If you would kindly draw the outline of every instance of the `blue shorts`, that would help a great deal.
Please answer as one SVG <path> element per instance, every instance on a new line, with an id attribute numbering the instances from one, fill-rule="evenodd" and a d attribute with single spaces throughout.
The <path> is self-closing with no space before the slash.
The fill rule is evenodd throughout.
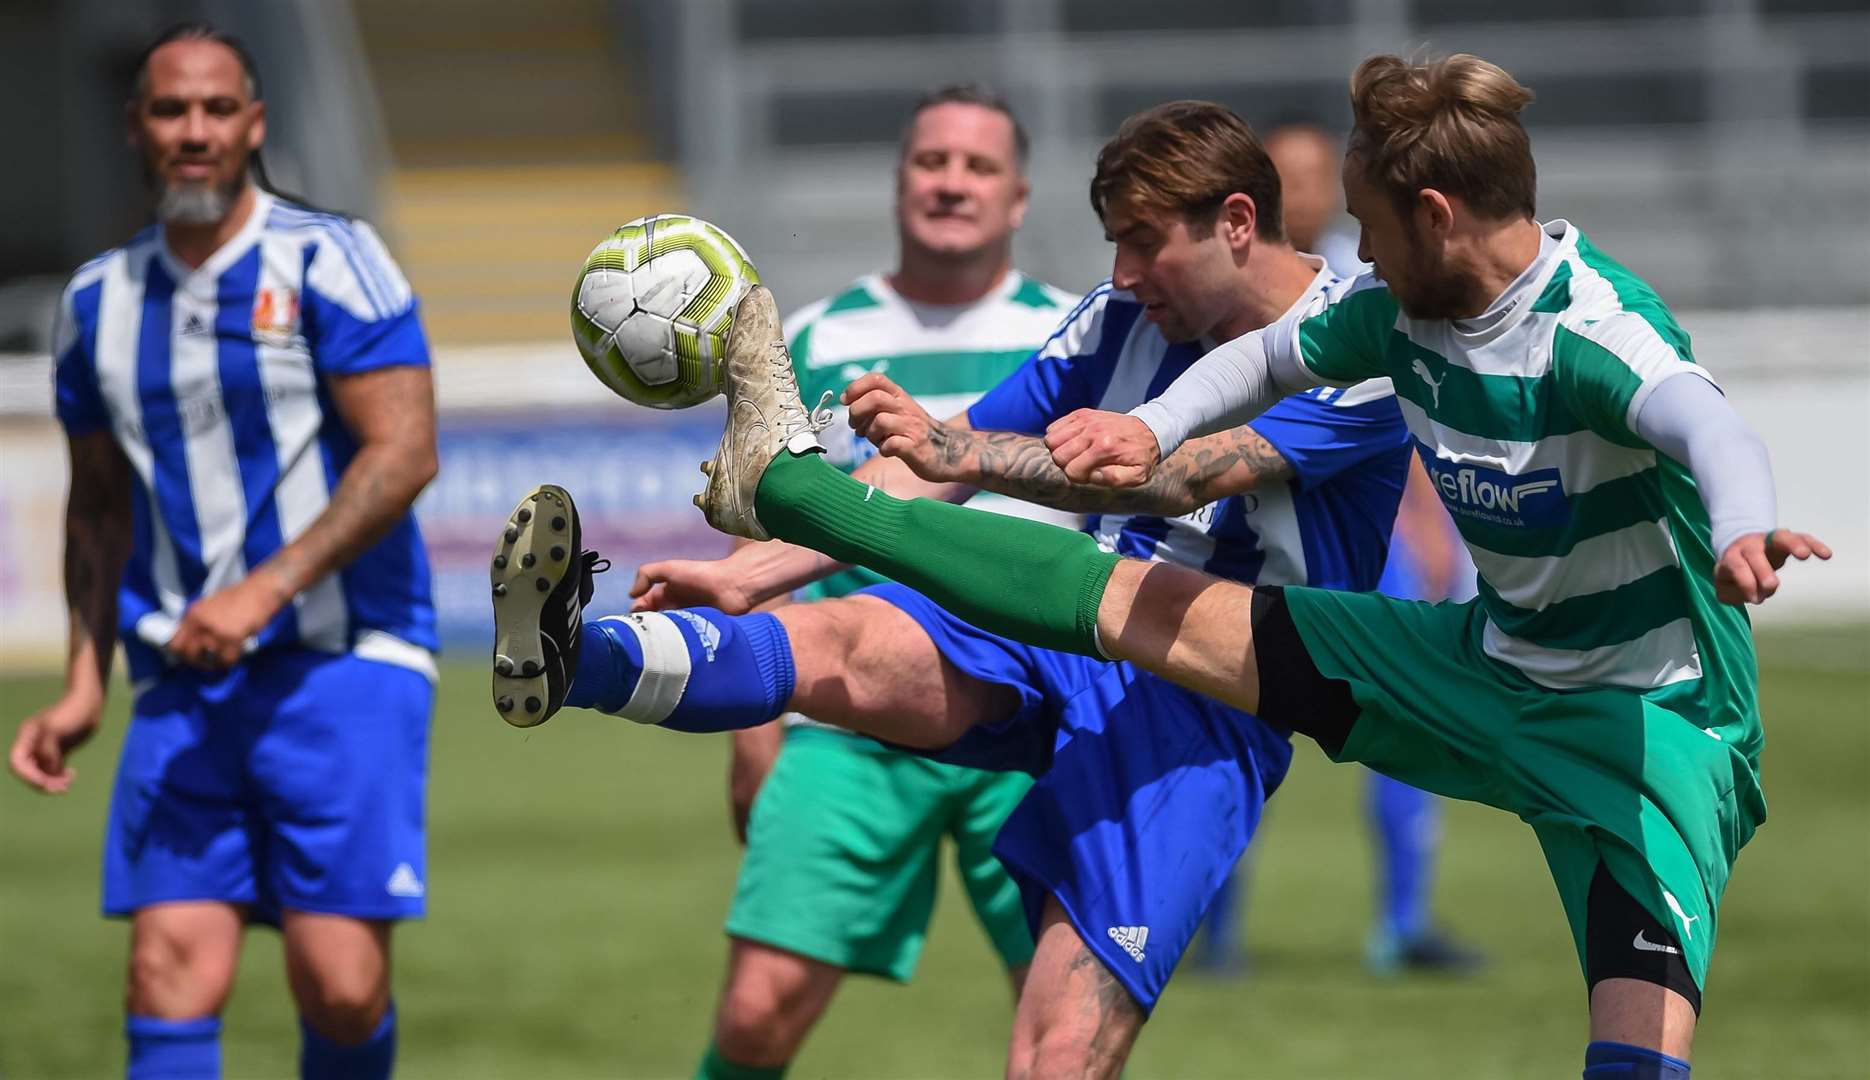
<path id="1" fill-rule="evenodd" d="M 166 901 L 215 900 L 247 905 L 250 919 L 276 924 L 281 908 L 375 919 L 421 917 L 426 883 L 424 807 L 432 684 L 418 671 L 352 656 L 283 649 L 261 651 L 224 676 L 169 670 L 135 699 L 114 786 L 103 858 L 103 911 L 118 916 Z"/>
<path id="2" fill-rule="evenodd" d="M 903 585 L 885 584 L 862 590 L 903 610 L 923 628 L 949 662 L 970 677 L 1015 688 L 1022 704 L 1009 720 L 975 727 L 949 748 L 928 755 L 958 765 L 1033 773 L 1039 780 L 1004 824 L 993 849 L 1019 886 L 1029 924 L 1037 935 L 1045 899 L 1055 897 L 1087 946 L 1126 988 L 1146 1014 L 1150 1012 L 1220 889 L 1254 833 L 1264 804 L 1286 774 L 1291 758 L 1290 733 L 1123 662 L 1111 663 L 1032 647 L 974 628 Z"/>

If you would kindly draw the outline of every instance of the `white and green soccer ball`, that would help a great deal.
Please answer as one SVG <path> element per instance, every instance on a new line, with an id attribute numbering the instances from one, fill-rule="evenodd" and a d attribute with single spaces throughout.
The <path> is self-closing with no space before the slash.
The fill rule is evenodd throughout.
<path id="1" fill-rule="evenodd" d="M 720 364 L 737 306 L 760 277 L 742 247 L 724 231 L 700 218 L 666 213 L 625 223 L 591 252 L 578 278 L 571 304 L 572 335 L 590 370 L 610 389 L 631 402 L 655 408 L 678 409 L 698 404 L 721 392 Z"/>

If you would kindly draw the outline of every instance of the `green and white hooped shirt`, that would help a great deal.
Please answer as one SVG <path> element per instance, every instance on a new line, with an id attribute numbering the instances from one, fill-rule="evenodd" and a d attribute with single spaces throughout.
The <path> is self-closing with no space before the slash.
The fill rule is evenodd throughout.
<path id="1" fill-rule="evenodd" d="M 803 398 L 809 407 L 826 391 L 833 393 L 834 420 L 820 435 L 829 461 L 848 472 L 876 454 L 876 448 L 849 427 L 847 410 L 837 401 L 847 384 L 872 371 L 886 374 L 939 420 L 959 414 L 1015 370 L 1047 340 L 1079 298 L 1014 270 L 984 298 L 963 305 L 934 305 L 911 301 L 894 292 L 883 274 L 870 274 L 836 295 L 799 309 L 784 326 Z M 985 492 L 970 500 L 970 506 L 1076 527 L 1078 517 Z M 869 571 L 855 568 L 818 582 L 800 594 L 811 599 L 839 596 L 886 579 Z"/>
<path id="2" fill-rule="evenodd" d="M 877 453 L 875 447 L 852 430 L 838 397 L 850 382 L 872 371 L 886 374 L 940 420 L 960 413 L 1019 367 L 1044 344 L 1079 298 L 1014 270 L 988 295 L 963 306 L 914 303 L 893 291 L 883 274 L 866 275 L 841 292 L 796 311 L 786 322 L 785 331 L 804 401 L 811 407 L 826 390 L 833 394 L 833 423 L 819 435 L 829 461 L 848 472 Z M 1078 517 L 983 491 L 969 505 L 1077 528 Z M 801 589 L 800 599 L 834 598 L 886 579 L 857 567 Z M 824 726 L 800 714 L 787 713 L 788 725 Z"/>
<path id="3" fill-rule="evenodd" d="M 1651 287 L 1600 251 L 1570 223 L 1547 223 L 1540 256 L 1487 313 L 1474 320 L 1414 320 L 1401 312 L 1391 294 L 1372 278 L 1314 317 L 1268 338 L 1268 354 L 1297 360 L 1325 382 L 1343 384 L 1387 375 L 1433 480 L 1478 566 L 1486 653 L 1549 688 L 1624 687 L 1692 700 L 1733 720 L 1754 714 L 1755 665 L 1746 615 L 1714 598 L 1709 520 L 1690 474 L 1634 433 L 1635 419 L 1649 394 L 1670 376 L 1696 370 L 1688 337 Z"/>

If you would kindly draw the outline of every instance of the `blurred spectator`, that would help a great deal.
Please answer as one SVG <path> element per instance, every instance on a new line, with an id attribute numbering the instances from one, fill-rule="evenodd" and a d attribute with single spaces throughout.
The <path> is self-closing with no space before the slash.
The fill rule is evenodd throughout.
<path id="1" fill-rule="evenodd" d="M 1358 233 L 1355 222 L 1345 213 L 1340 174 L 1342 159 L 1340 141 L 1326 130 L 1311 124 L 1298 123 L 1279 126 L 1268 133 L 1263 142 L 1281 177 L 1287 235 L 1295 248 L 1321 256 L 1342 277 L 1353 277 L 1369 268 L 1358 256 Z"/>

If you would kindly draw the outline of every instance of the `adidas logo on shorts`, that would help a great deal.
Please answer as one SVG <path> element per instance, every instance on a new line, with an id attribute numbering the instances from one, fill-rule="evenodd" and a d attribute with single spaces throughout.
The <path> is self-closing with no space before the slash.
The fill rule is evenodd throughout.
<path id="1" fill-rule="evenodd" d="M 419 898 L 425 895 L 425 887 L 409 863 L 403 862 L 398 865 L 385 884 L 386 891 L 393 896 L 408 898 Z"/>
<path id="2" fill-rule="evenodd" d="M 1141 963 L 1144 958 L 1144 948 L 1150 929 L 1145 926 L 1124 927 L 1114 926 L 1108 929 L 1107 935 L 1127 952 L 1136 962 Z"/>

